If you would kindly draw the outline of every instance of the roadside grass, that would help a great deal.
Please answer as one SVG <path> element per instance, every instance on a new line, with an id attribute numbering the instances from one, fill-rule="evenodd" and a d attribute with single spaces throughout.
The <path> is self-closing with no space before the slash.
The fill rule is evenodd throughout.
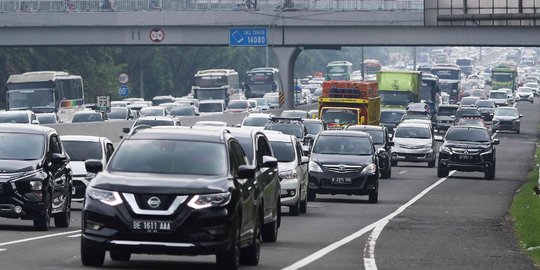
<path id="1" fill-rule="evenodd" d="M 514 227 L 520 242 L 525 251 L 534 261 L 537 266 L 540 266 L 540 197 L 534 194 L 533 187 L 538 185 L 539 173 L 539 167 L 536 165 L 540 163 L 540 147 L 537 147 L 536 152 L 536 163 L 533 169 L 528 176 L 529 181 L 518 190 L 510 210 L 510 213 L 514 221 Z"/>

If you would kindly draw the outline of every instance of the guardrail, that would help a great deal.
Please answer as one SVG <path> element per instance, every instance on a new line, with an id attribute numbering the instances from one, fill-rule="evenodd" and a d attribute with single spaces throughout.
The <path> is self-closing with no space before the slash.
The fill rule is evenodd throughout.
<path id="1" fill-rule="evenodd" d="M 241 10 L 272 11 L 311 10 L 315 11 L 322 10 L 356 11 L 422 11 L 424 7 L 424 0 L 28 0 L 24 1 L 0 0 L 0 13 L 37 12 L 136 12 L 163 11 L 234 11 Z"/>

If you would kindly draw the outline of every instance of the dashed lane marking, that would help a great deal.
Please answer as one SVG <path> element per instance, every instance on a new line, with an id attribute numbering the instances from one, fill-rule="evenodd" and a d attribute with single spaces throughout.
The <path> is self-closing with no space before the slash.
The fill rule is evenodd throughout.
<path id="1" fill-rule="evenodd" d="M 80 233 L 81 231 L 82 230 L 77 230 L 75 231 L 71 231 L 53 234 L 45 235 L 36 237 L 28 238 L 12 241 L 0 243 L 0 246 L 5 246 L 17 244 L 27 242 L 33 241 L 50 238 L 60 236 L 77 233 Z"/>

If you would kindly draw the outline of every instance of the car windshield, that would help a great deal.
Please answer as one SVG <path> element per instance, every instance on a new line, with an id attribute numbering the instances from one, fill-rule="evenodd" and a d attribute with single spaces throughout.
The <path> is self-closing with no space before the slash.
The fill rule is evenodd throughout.
<path id="1" fill-rule="evenodd" d="M 51 114 L 43 115 L 36 114 L 37 118 L 40 124 L 52 124 L 57 123 L 57 121 L 55 115 Z"/>
<path id="2" fill-rule="evenodd" d="M 304 124 L 307 130 L 307 134 L 311 134 L 315 135 L 317 134 L 325 128 L 321 122 L 314 122 L 316 121 L 311 122 L 307 121 L 309 122 L 304 122 Z"/>
<path id="3" fill-rule="evenodd" d="M 109 171 L 169 174 L 194 175 L 217 175 L 221 176 L 226 174 L 228 165 L 227 162 L 228 158 L 224 144 L 208 142 L 172 140 L 140 139 L 134 139 L 132 140 L 125 140 L 117 150 L 108 167 Z"/>
<path id="4" fill-rule="evenodd" d="M 462 118 L 461 120 L 460 118 L 459 125 L 461 125 L 478 126 L 483 127 L 484 125 L 482 121 L 483 120 L 471 118 L 465 118 L 467 119 Z"/>
<path id="5" fill-rule="evenodd" d="M 447 133 L 445 139 L 451 141 L 464 141 L 485 142 L 490 142 L 490 136 L 486 129 L 470 128 L 450 128 Z"/>
<path id="6" fill-rule="evenodd" d="M 365 130 L 360 130 L 362 131 L 369 134 L 372 138 L 372 142 L 375 144 L 384 144 L 384 134 L 382 130 L 375 130 L 363 129 Z"/>
<path id="7" fill-rule="evenodd" d="M 29 123 L 29 119 L 27 115 L 22 113 L 20 114 L 0 114 L 0 123 L 24 123 L 28 124 Z"/>
<path id="8" fill-rule="evenodd" d="M 485 100 L 480 100 L 476 101 L 475 105 L 480 108 L 494 108 L 496 107 L 493 101 Z"/>
<path id="9" fill-rule="evenodd" d="M 401 126 L 400 128 L 399 125 L 397 129 L 395 132 L 394 137 L 397 138 L 405 138 L 426 139 L 430 139 L 431 137 L 431 133 L 429 128 L 425 127 L 405 127 Z"/>
<path id="10" fill-rule="evenodd" d="M 126 108 L 120 107 L 113 107 L 109 113 L 108 114 L 108 118 L 111 119 L 122 119 L 124 120 L 128 118 L 127 112 L 128 112 Z"/>
<path id="11" fill-rule="evenodd" d="M 358 122 L 358 111 L 354 110 L 342 109 L 330 109 L 324 110 L 323 108 L 321 120 L 325 123 L 327 124 L 331 123 L 332 124 L 357 124 Z"/>
<path id="12" fill-rule="evenodd" d="M 442 107 L 442 106 L 438 108 L 438 110 L 437 115 L 442 116 L 448 116 L 455 115 L 457 108 L 458 107 Z"/>
<path id="13" fill-rule="evenodd" d="M 279 162 L 293 162 L 295 159 L 295 149 L 292 143 L 292 142 L 270 141 L 270 143 L 274 156 L 278 161 Z"/>
<path id="14" fill-rule="evenodd" d="M 493 99 L 506 99 L 507 97 L 507 93 L 505 92 L 491 92 L 489 97 Z"/>
<path id="15" fill-rule="evenodd" d="M 228 105 L 228 109 L 245 109 L 249 108 L 249 103 L 246 101 L 230 101 Z"/>
<path id="16" fill-rule="evenodd" d="M 102 160 L 102 151 L 100 142 L 78 141 L 62 140 L 62 143 L 65 149 L 69 156 L 71 161 L 84 161 L 88 159 L 97 159 Z"/>
<path id="17" fill-rule="evenodd" d="M 509 108 L 508 109 L 504 108 L 502 108 L 495 111 L 495 115 L 500 116 L 518 116 L 518 114 L 519 114 L 517 110 Z"/>
<path id="18" fill-rule="evenodd" d="M 368 137 L 346 136 L 337 136 L 319 135 L 319 136 L 313 147 L 313 153 L 320 154 L 350 155 L 371 155 L 373 150 L 372 145 Z"/>
<path id="19" fill-rule="evenodd" d="M 223 111 L 223 107 L 222 103 L 202 103 L 200 104 L 199 105 L 199 112 L 209 113 L 210 112 L 221 112 Z"/>
<path id="20" fill-rule="evenodd" d="M 45 139 L 43 135 L 33 134 L 10 133 L 6 133 L 2 132 L 0 135 L 0 160 L 34 160 L 41 159 L 44 154 L 44 147 Z"/>
<path id="21" fill-rule="evenodd" d="M 527 87 L 520 87 L 522 88 L 518 88 L 517 91 L 517 92 L 530 93 L 532 92 L 532 89 Z"/>
<path id="22" fill-rule="evenodd" d="M 300 139 L 303 138 L 304 134 L 303 133 L 303 129 L 301 125 L 293 124 L 281 124 L 277 123 L 279 124 L 270 124 L 265 126 L 265 130 L 271 130 L 280 131 L 285 134 L 289 135 L 293 135 Z"/>
<path id="23" fill-rule="evenodd" d="M 460 105 L 465 106 L 470 105 L 474 105 L 478 99 L 474 98 L 463 98 L 460 103 Z M 504 98 L 506 98 L 506 94 L 505 93 Z"/>
<path id="24" fill-rule="evenodd" d="M 103 120 L 100 113 L 85 113 L 81 114 L 75 114 L 73 117 L 72 121 L 73 123 L 80 122 L 90 122 L 101 121 Z"/>
<path id="25" fill-rule="evenodd" d="M 386 111 L 382 111 L 380 114 L 380 122 L 383 123 L 398 123 L 400 122 L 402 117 L 405 113 L 405 111 L 401 112 Z"/>
<path id="26" fill-rule="evenodd" d="M 476 109 L 463 109 L 461 110 L 457 110 L 455 115 L 456 115 L 457 118 L 459 118 L 464 115 L 476 115 L 480 116 L 482 114 Z"/>
<path id="27" fill-rule="evenodd" d="M 242 125 L 245 126 L 252 126 L 263 127 L 269 122 L 269 118 L 265 117 L 246 117 Z"/>
<path id="28" fill-rule="evenodd" d="M 174 124 L 172 120 L 164 120 L 146 119 L 138 119 L 134 124 L 133 126 L 145 125 L 152 126 L 173 126 Z"/>

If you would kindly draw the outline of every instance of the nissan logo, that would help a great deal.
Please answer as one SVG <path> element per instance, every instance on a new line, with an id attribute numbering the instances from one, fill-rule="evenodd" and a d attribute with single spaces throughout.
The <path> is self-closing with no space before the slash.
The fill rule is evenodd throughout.
<path id="1" fill-rule="evenodd" d="M 154 209 L 158 208 L 160 206 L 161 202 L 161 200 L 157 197 L 154 196 L 150 198 L 149 199 L 147 202 L 148 206 Z"/>

